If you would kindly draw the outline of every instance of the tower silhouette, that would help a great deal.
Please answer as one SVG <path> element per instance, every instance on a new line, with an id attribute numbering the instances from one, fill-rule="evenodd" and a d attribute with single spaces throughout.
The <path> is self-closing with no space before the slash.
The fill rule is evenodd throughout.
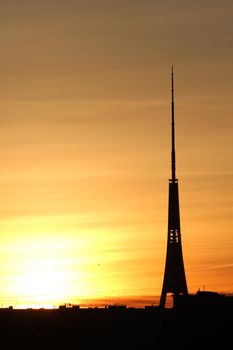
<path id="1" fill-rule="evenodd" d="M 188 290 L 186 281 L 184 265 L 183 259 L 181 239 L 180 218 L 179 201 L 178 184 L 178 180 L 176 177 L 176 168 L 175 145 L 175 133 L 174 110 L 174 77 L 173 68 L 172 66 L 171 77 L 171 119 L 172 117 L 171 126 L 172 149 L 171 156 L 171 179 L 169 179 L 169 195 L 168 218 L 168 226 L 167 247 L 165 269 L 162 290 L 160 301 L 160 307 L 165 307 L 167 293 L 180 294 L 188 294 Z"/>

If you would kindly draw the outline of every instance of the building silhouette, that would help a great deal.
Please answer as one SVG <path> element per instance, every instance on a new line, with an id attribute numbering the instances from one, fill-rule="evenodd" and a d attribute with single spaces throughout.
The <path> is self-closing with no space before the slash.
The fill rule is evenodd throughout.
<path id="1" fill-rule="evenodd" d="M 176 166 L 175 143 L 175 132 L 174 109 L 174 77 L 173 68 L 172 66 L 171 79 L 171 137 L 172 141 L 171 164 L 171 179 L 169 179 L 169 194 L 168 217 L 168 224 L 167 247 L 165 269 L 162 290 L 160 301 L 160 307 L 165 307 L 167 293 L 171 293 L 175 295 L 182 294 L 188 294 L 188 291 L 186 279 L 183 259 L 181 239 L 180 218 L 179 201 L 178 184 L 178 180 L 176 177 Z"/>

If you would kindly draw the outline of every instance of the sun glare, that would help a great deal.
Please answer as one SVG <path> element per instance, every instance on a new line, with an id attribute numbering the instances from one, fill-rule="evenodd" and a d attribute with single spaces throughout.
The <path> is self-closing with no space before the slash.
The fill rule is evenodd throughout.
<path id="1" fill-rule="evenodd" d="M 48 306 L 51 306 L 51 302 L 56 304 L 57 302 L 61 301 L 65 298 L 68 293 L 68 282 L 69 276 L 67 275 L 67 271 L 61 268 L 61 264 L 59 264 L 56 257 L 45 257 L 42 261 L 32 258 L 27 262 L 29 267 L 27 273 L 18 274 L 15 287 L 18 293 L 26 297 L 29 301 L 30 299 L 37 300 L 38 304 L 42 303 Z"/>
<path id="2" fill-rule="evenodd" d="M 78 252 L 76 252 L 77 247 L 72 240 L 65 236 L 47 235 L 42 234 L 40 239 L 31 239 L 27 237 L 10 245 L 8 253 L 9 257 L 5 267 L 9 272 L 4 283 L 5 287 L 5 292 L 9 297 L 9 303 L 16 307 L 52 307 L 68 301 L 74 294 L 74 278 L 78 285 L 80 280 L 78 292 L 85 294 L 85 291 L 82 286 L 83 272 L 78 269 L 72 269 L 72 265 L 81 266 L 80 262 L 77 260 Z"/>

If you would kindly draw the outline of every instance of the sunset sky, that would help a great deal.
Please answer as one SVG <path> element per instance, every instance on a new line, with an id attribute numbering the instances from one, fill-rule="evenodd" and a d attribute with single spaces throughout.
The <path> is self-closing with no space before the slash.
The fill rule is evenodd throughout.
<path id="1" fill-rule="evenodd" d="M 152 302 L 154 297 L 161 294 L 167 239 L 168 180 L 170 176 L 170 71 L 173 63 L 175 74 L 175 99 L 177 176 L 179 181 L 182 243 L 188 288 L 193 294 L 198 288 L 233 293 L 233 68 L 233 0 L 174 0 L 0 0 L 0 260 L 0 306 L 49 306 L 67 302 L 78 303 L 85 299 L 99 299 L 116 302 L 121 296 L 147 298 Z"/>

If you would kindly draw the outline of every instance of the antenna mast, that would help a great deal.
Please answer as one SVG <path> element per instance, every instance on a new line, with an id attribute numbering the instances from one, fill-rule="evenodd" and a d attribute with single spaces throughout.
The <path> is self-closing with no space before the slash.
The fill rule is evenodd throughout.
<path id="1" fill-rule="evenodd" d="M 175 182 L 176 180 L 176 169 L 175 150 L 175 132 L 174 113 L 174 78 L 173 67 L 172 65 L 171 76 L 171 108 L 172 124 L 171 122 L 172 128 L 172 145 L 171 162 L 172 178 L 172 182 Z"/>

